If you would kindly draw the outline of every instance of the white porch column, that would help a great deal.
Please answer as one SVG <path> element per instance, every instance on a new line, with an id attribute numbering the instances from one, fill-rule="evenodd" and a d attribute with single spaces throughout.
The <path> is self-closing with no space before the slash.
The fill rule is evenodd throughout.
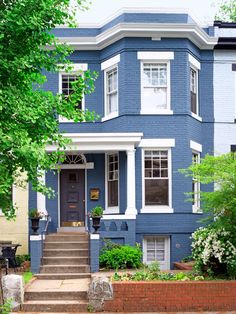
<path id="1" fill-rule="evenodd" d="M 135 194 L 135 187 L 136 183 L 135 178 L 135 149 L 131 149 L 133 150 L 128 150 L 126 151 L 127 155 L 127 204 L 126 215 L 136 215 L 137 213 L 136 204 L 135 206 L 136 201 Z"/>
<path id="2" fill-rule="evenodd" d="M 46 208 L 46 199 L 45 195 L 39 192 L 37 192 L 37 210 L 42 213 L 43 213 L 44 216 L 47 216 L 48 214 Z M 45 171 L 42 176 L 37 179 L 42 183 L 45 184 Z"/>

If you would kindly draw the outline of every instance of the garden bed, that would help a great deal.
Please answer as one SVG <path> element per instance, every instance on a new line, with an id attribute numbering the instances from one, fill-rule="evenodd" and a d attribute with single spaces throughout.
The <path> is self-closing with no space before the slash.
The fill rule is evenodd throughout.
<path id="1" fill-rule="evenodd" d="M 150 282 L 144 281 L 113 282 L 112 284 L 114 293 L 113 300 L 105 301 L 105 311 L 128 312 L 142 312 L 173 311 L 231 311 L 236 310 L 236 281 L 170 281 L 166 282 L 160 281 L 154 281 Z"/>

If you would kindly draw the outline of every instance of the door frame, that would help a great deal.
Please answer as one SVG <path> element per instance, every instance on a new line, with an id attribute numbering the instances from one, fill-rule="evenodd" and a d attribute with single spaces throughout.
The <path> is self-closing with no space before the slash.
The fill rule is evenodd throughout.
<path id="1" fill-rule="evenodd" d="M 70 167 L 63 167 L 63 165 L 61 165 L 60 169 L 84 169 L 84 190 L 85 196 L 84 194 L 85 204 L 85 209 L 84 207 L 85 213 L 85 222 L 84 227 L 85 225 L 85 230 L 88 230 L 87 219 L 87 169 L 86 164 L 84 165 L 80 165 L 80 164 L 78 165 L 70 165 Z M 61 187 L 60 172 L 58 172 L 58 228 L 62 227 L 61 226 L 61 204 L 60 199 Z M 92 168 L 88 167 L 90 168 L 88 169 L 94 169 Z M 68 166 L 67 164 L 66 166 Z"/>

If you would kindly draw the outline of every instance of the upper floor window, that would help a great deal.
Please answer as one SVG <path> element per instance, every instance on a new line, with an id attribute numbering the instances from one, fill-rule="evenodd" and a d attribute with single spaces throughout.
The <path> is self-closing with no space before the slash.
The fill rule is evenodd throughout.
<path id="1" fill-rule="evenodd" d="M 167 63 L 143 63 L 143 69 L 142 92 L 142 109 L 150 111 L 156 111 L 160 109 L 167 109 L 167 94 L 168 90 L 167 73 Z"/>
<path id="2" fill-rule="evenodd" d="M 191 112 L 197 115 L 198 115 L 198 106 L 197 102 L 198 94 L 197 96 L 198 86 L 197 71 L 195 69 L 191 68 L 190 69 L 190 83 L 191 101 Z"/>
<path id="3" fill-rule="evenodd" d="M 104 72 L 104 116 L 101 121 L 104 121 L 118 116 L 119 107 L 118 94 L 118 64 L 120 61 L 120 55 L 117 55 L 101 63 L 101 68 Z"/>
<path id="4" fill-rule="evenodd" d="M 73 93 L 72 83 L 76 81 L 77 80 L 79 76 L 74 74 L 62 74 L 62 79 L 61 77 L 62 83 L 62 94 L 63 94 L 67 97 L 71 94 Z M 78 105 L 77 107 L 78 109 L 82 109 L 82 100 L 78 101 Z"/>
<path id="5" fill-rule="evenodd" d="M 71 65 L 72 69 L 69 73 L 64 70 L 59 73 L 59 93 L 64 95 L 67 97 L 73 93 L 72 84 L 74 82 L 80 77 L 78 76 L 83 76 L 83 72 L 87 70 L 88 67 L 87 64 L 75 64 Z M 84 110 L 85 104 L 84 97 L 80 100 L 78 100 L 78 103 L 76 107 L 77 109 Z M 73 120 L 69 120 L 61 116 L 59 118 L 59 122 L 73 122 Z"/>
<path id="6" fill-rule="evenodd" d="M 174 112 L 170 110 L 170 93 L 171 88 L 170 79 L 170 60 L 174 59 L 174 52 L 138 52 L 138 57 L 141 61 L 141 114 L 171 114 Z"/>
<path id="7" fill-rule="evenodd" d="M 106 114 L 107 116 L 118 112 L 118 72 L 117 67 L 114 68 L 106 72 Z"/>
<path id="8" fill-rule="evenodd" d="M 191 55 L 189 53 L 188 58 L 189 56 L 190 70 L 189 74 L 190 76 L 190 107 L 192 115 L 192 116 L 201 121 L 201 119 L 199 116 L 199 91 L 198 93 L 199 87 L 199 70 L 201 69 L 201 65 L 200 62 Z"/>

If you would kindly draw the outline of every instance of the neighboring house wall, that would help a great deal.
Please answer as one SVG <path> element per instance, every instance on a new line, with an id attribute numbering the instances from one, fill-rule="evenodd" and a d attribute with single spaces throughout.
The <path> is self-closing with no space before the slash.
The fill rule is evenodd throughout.
<path id="1" fill-rule="evenodd" d="M 214 53 L 214 102 L 215 127 L 214 144 L 214 150 L 216 155 L 229 152 L 231 149 L 231 145 L 236 145 L 236 77 L 236 68 L 233 72 L 232 64 L 236 64 L 236 50 L 216 50 Z"/>
<path id="2" fill-rule="evenodd" d="M 14 243 L 18 243 L 23 246 L 17 248 L 17 254 L 28 254 L 28 234 L 29 230 L 28 223 L 28 184 L 27 187 L 23 188 L 13 186 L 13 201 L 17 207 L 16 216 L 15 220 L 8 221 L 3 215 L 0 215 L 0 241 L 11 241 Z"/>

